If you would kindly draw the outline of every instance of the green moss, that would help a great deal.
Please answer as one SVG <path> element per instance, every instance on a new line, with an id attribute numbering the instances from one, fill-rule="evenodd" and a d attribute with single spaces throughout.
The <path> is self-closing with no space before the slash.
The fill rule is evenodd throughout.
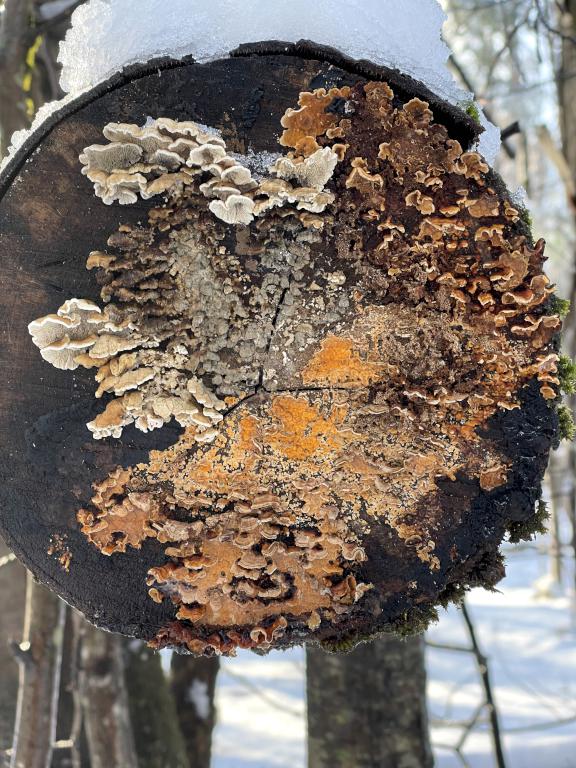
<path id="1" fill-rule="evenodd" d="M 576 363 L 569 357 L 565 355 L 562 355 L 558 363 L 558 374 L 561 389 L 568 395 L 572 395 L 576 394 Z"/>
<path id="2" fill-rule="evenodd" d="M 329 639 L 319 642 L 322 649 L 331 653 L 347 653 L 353 651 L 359 644 L 373 641 L 382 636 L 391 634 L 396 636 L 407 637 L 423 634 L 428 628 L 431 623 L 438 620 L 438 611 L 433 605 L 421 607 L 413 607 L 401 614 L 399 618 L 388 626 L 385 631 L 381 631 L 370 634 L 352 634 L 333 640 Z"/>
<path id="3" fill-rule="evenodd" d="M 348 653 L 354 650 L 359 644 L 372 642 L 384 633 L 376 632 L 371 634 L 352 634 L 333 640 L 325 640 L 320 642 L 320 647 L 325 651 L 331 653 Z"/>
<path id="4" fill-rule="evenodd" d="M 527 208 L 523 206 L 519 206 L 519 214 L 520 218 L 527 226 L 531 231 L 533 226 L 533 220 L 532 216 Z"/>
<path id="5" fill-rule="evenodd" d="M 562 439 L 572 442 L 576 437 L 576 425 L 574 421 L 574 417 L 570 408 L 567 405 L 563 404 L 558 406 L 557 411 L 559 422 L 559 430 L 561 438 Z"/>
<path id="6" fill-rule="evenodd" d="M 449 584 L 439 597 L 439 603 L 444 609 L 448 608 L 450 604 L 460 605 L 463 601 L 469 589 L 467 586 L 459 583 L 452 583 L 454 584 Z"/>
<path id="7" fill-rule="evenodd" d="M 554 315 L 558 315 L 562 318 L 566 318 L 569 313 L 571 308 L 571 302 L 567 299 L 562 299 L 554 294 L 551 298 L 548 304 L 549 314 Z"/>
<path id="8" fill-rule="evenodd" d="M 481 125 L 480 111 L 476 102 L 472 101 L 467 103 L 465 109 L 466 113 L 478 124 Z"/>
<path id="9" fill-rule="evenodd" d="M 395 634 L 405 637 L 420 634 L 426 631 L 432 622 L 438 621 L 438 611 L 436 607 L 430 605 L 426 606 L 413 607 L 409 610 L 404 612 L 391 627 L 391 631 Z"/>
<path id="10" fill-rule="evenodd" d="M 509 541 L 516 544 L 524 540 L 529 541 L 536 535 L 547 533 L 547 522 L 550 516 L 546 502 L 540 499 L 535 513 L 529 520 L 521 522 L 514 522 L 510 524 L 508 529 L 509 535 Z"/>

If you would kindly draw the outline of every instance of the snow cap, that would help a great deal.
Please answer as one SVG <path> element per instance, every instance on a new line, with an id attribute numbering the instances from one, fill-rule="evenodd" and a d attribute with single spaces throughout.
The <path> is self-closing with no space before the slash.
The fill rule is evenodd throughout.
<path id="1" fill-rule="evenodd" d="M 449 49 L 441 35 L 446 15 L 436 0 L 287 0 L 212 0 L 208 3 L 190 0 L 89 0 L 74 10 L 71 27 L 61 45 L 59 59 L 62 65 L 61 84 L 69 99 L 105 80 L 128 65 L 166 56 L 178 59 L 191 54 L 200 63 L 226 56 L 241 44 L 272 40 L 295 42 L 304 39 L 335 48 L 352 58 L 369 60 L 376 64 L 396 69 L 422 82 L 438 96 L 454 104 L 469 104 L 473 96 L 458 87 L 447 67 Z M 478 149 L 492 165 L 500 148 L 500 132 L 480 115 L 486 129 L 479 141 Z M 34 125 L 54 110 L 44 109 Z M 13 143 L 20 145 L 27 134 L 20 134 Z"/>

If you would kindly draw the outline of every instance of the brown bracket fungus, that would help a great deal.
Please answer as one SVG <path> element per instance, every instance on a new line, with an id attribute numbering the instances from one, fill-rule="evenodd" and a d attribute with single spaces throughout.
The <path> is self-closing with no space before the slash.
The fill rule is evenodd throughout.
<path id="1" fill-rule="evenodd" d="M 55 118 L 52 124 L 12 160 L 0 186 L 2 275 L 17 275 L 23 291 L 2 295 L 3 339 L 15 365 L 4 382 L 0 429 L 3 435 L 1 529 L 34 572 L 101 626 L 197 654 L 230 654 L 240 647 L 261 651 L 303 642 L 345 643 L 381 631 L 403 631 L 434 615 L 434 608 L 474 584 L 493 586 L 504 573 L 498 547 L 508 529 L 519 524 L 534 529 L 542 475 L 557 432 L 559 318 L 548 310 L 553 289 L 544 273 L 544 243 L 535 244 L 501 181 L 469 146 L 477 129 L 470 120 L 395 73 L 328 58 L 328 53 L 288 46 L 205 64 L 168 62 L 158 75 L 138 68 L 107 84 Z M 44 195 L 55 176 L 55 196 Z"/>

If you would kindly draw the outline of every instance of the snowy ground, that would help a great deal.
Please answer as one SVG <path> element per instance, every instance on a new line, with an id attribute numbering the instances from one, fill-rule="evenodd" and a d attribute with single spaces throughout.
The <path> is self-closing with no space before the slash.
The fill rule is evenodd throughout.
<path id="1" fill-rule="evenodd" d="M 508 549 L 508 575 L 501 587 L 501 594 L 492 594 L 476 589 L 470 596 L 469 605 L 483 649 L 488 658 L 504 733 L 504 746 L 510 768 L 576 768 L 576 637 L 573 608 L 567 596 L 537 596 L 547 582 L 546 573 L 547 559 L 535 545 Z M 433 649 L 428 649 L 429 703 L 435 744 L 455 744 L 463 732 L 462 727 L 446 727 L 446 723 L 466 721 L 484 698 L 473 656 Z M 469 737 L 463 750 L 471 768 L 492 768 L 494 764 L 489 730 L 484 721 Z M 429 634 L 429 640 L 438 643 L 467 645 L 467 636 L 461 614 L 452 608 Z M 439 768 L 454 768 L 463 764 L 452 751 L 437 749 Z"/>
<path id="2" fill-rule="evenodd" d="M 576 620 L 568 588 L 546 589 L 548 562 L 544 542 L 508 548 L 508 574 L 496 595 L 476 589 L 467 600 L 483 650 L 487 654 L 504 732 L 504 745 L 509 768 L 576 768 Z M 215 734 L 214 768 L 305 768 L 305 656 L 300 649 L 259 658 L 247 652 L 224 662 L 217 693 L 219 721 Z M 466 764 L 454 752 L 439 745 L 455 745 L 464 730 L 458 723 L 468 720 L 484 698 L 474 658 L 468 654 L 428 648 L 429 704 L 437 768 L 492 768 L 495 764 L 485 717 L 470 734 L 463 750 Z M 438 644 L 467 645 L 467 637 L 460 611 L 451 608 L 430 632 L 428 640 Z M 567 551 L 565 585 L 573 583 L 572 565 Z"/>

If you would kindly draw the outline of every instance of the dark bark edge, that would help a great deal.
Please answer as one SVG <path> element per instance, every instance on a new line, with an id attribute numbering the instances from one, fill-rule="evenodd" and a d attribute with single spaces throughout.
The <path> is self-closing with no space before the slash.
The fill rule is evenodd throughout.
<path id="1" fill-rule="evenodd" d="M 390 68 L 373 64 L 366 60 L 356 60 L 343 54 L 336 49 L 309 41 L 303 40 L 296 43 L 288 43 L 277 41 L 268 41 L 244 44 L 229 53 L 231 58 L 257 56 L 284 55 L 333 64 L 352 74 L 387 82 L 396 90 L 397 95 L 406 99 L 417 97 L 427 100 L 438 117 L 452 127 L 457 138 L 469 147 L 479 136 L 484 129 L 462 109 L 443 100 L 432 92 L 421 82 Z M 136 80 L 164 71 L 199 63 L 191 56 L 187 56 L 180 59 L 165 57 L 154 59 L 144 64 L 140 63 L 130 65 L 64 105 L 46 118 L 13 155 L 0 175 L 0 199 L 4 196 L 19 172 L 38 146 L 50 133 L 56 125 L 106 94 Z"/>
<path id="2" fill-rule="evenodd" d="M 309 40 L 301 40 L 295 43 L 276 41 L 264 41 L 256 43 L 245 43 L 230 52 L 231 58 L 258 55 L 287 55 L 309 60 L 320 60 L 370 80 L 386 81 L 400 98 L 407 100 L 416 97 L 426 100 L 437 117 L 455 133 L 455 137 L 468 147 L 472 145 L 485 130 L 476 120 L 460 107 L 441 98 L 420 81 L 395 69 L 382 65 L 378 65 L 366 59 L 355 59 L 330 46 L 319 44 Z"/>

